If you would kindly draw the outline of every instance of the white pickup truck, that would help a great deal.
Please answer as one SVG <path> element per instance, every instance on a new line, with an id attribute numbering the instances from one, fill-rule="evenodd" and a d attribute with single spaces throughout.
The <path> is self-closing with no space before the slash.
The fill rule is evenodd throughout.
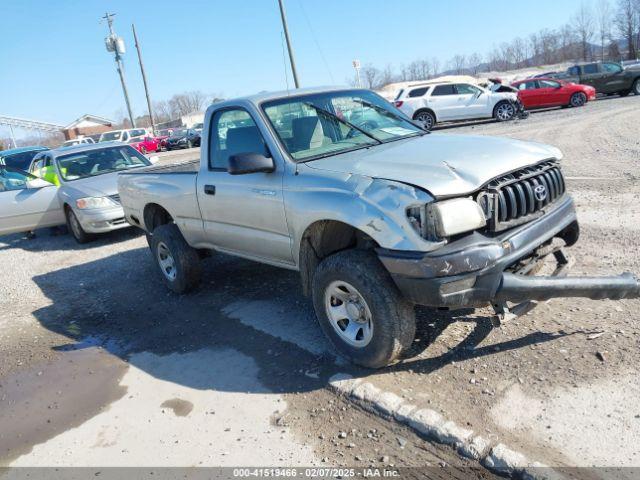
<path id="1" fill-rule="evenodd" d="M 447 309 L 493 305 L 498 320 L 530 310 L 534 301 L 563 296 L 598 298 L 640 297 L 640 282 L 630 274 L 600 278 L 562 277 L 568 263 L 563 248 L 578 241 L 579 231 L 573 200 L 566 192 L 559 149 L 545 145 L 490 137 L 429 134 L 382 98 L 367 90 L 322 89 L 263 94 L 210 105 L 205 116 L 200 163 L 147 168 L 119 174 L 119 193 L 127 221 L 147 231 L 151 250 L 167 287 L 180 294 L 198 285 L 201 255 L 217 251 L 299 271 L 304 294 L 311 295 L 320 326 L 339 351 L 357 364 L 378 368 L 396 360 L 409 350 L 415 335 L 415 303 Z M 553 259 L 558 267 L 551 277 L 534 276 L 545 259 Z"/>

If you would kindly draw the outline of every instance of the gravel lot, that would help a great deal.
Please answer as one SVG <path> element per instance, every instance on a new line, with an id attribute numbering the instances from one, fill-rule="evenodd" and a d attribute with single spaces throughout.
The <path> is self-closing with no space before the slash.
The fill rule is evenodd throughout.
<path id="1" fill-rule="evenodd" d="M 494 330 L 490 327 L 488 310 L 451 313 L 422 310 L 415 356 L 400 364 L 377 372 L 356 370 L 335 357 L 316 326 L 311 306 L 301 295 L 296 273 L 220 255 L 207 259 L 202 289 L 189 296 L 174 296 L 163 288 L 142 235 L 132 229 L 109 234 L 86 246 L 77 246 L 70 236 L 43 232 L 31 241 L 19 235 L 0 238 L 0 261 L 4 274 L 0 289 L 0 426 L 0 465 L 302 465 L 387 465 L 447 467 L 447 476 L 466 476 L 459 468 L 478 466 L 457 456 L 450 448 L 426 443 L 406 429 L 344 402 L 325 388 L 327 379 L 336 372 L 347 372 L 439 413 L 455 422 L 552 466 L 639 465 L 640 414 L 638 301 L 555 300 L 541 305 L 527 316 Z M 570 251 L 577 261 L 573 271 L 582 274 L 615 274 L 629 270 L 640 274 L 640 135 L 640 97 L 608 97 L 580 109 L 537 111 L 529 119 L 505 124 L 481 122 L 454 128 L 442 127 L 434 134 L 501 135 L 553 144 L 565 151 L 564 170 L 577 203 L 583 236 Z M 195 150 L 160 154 L 163 162 L 183 161 L 198 156 Z M 478 477 L 491 476 L 480 469 Z M 266 448 L 259 456 L 256 446 Z"/>

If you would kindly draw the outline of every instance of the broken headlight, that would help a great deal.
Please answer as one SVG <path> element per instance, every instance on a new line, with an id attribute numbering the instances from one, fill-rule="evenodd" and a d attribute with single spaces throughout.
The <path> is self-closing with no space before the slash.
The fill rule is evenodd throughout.
<path id="1" fill-rule="evenodd" d="M 486 223 L 485 215 L 478 203 L 470 198 L 458 198 L 439 202 L 435 202 L 420 206 L 411 207 L 407 209 L 407 216 L 410 223 L 417 232 L 425 239 L 435 241 L 451 236 L 483 227 Z"/>

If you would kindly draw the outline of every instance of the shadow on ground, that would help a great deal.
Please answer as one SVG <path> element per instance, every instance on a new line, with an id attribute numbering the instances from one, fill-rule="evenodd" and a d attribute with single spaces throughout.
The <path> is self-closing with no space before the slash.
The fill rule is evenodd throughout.
<path id="1" fill-rule="evenodd" d="M 147 248 L 139 248 L 38 276 L 33 279 L 52 303 L 33 312 L 43 326 L 72 340 L 67 344 L 56 346 L 56 350 L 76 350 L 97 345 L 130 362 L 135 362 L 136 353 L 147 352 L 162 356 L 194 352 L 204 349 L 231 348 L 253 359 L 259 369 L 260 392 L 265 387 L 273 392 L 290 393 L 309 391 L 324 387 L 329 377 L 340 370 L 361 378 L 373 373 L 335 360 L 333 349 L 322 336 L 309 301 L 302 296 L 297 273 L 223 255 L 217 255 L 205 260 L 203 282 L 198 292 L 181 296 L 168 292 L 161 280 Z M 490 318 L 471 316 L 470 311 L 442 312 L 418 308 L 418 336 L 411 353 L 414 357 L 385 369 L 389 371 L 408 370 L 431 373 L 457 360 L 491 355 L 500 350 L 509 350 L 556 339 L 559 335 L 531 334 L 519 339 L 481 347 L 480 343 L 491 333 Z M 423 355 L 427 348 L 451 322 L 475 321 L 475 329 L 459 346 L 438 357 Z M 162 379 L 194 388 L 246 391 L 246 382 L 217 382 L 213 376 L 208 384 L 191 384 L 188 372 L 173 370 L 160 373 Z M 138 366 L 148 370 L 148 364 Z"/>

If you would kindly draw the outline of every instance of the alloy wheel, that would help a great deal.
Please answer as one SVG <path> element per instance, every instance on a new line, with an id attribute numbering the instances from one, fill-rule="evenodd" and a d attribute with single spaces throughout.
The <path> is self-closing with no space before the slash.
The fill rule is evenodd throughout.
<path id="1" fill-rule="evenodd" d="M 504 103 L 499 105 L 496 112 L 496 117 L 500 120 L 510 120 L 515 114 L 515 110 L 512 104 L 508 103 Z"/>

